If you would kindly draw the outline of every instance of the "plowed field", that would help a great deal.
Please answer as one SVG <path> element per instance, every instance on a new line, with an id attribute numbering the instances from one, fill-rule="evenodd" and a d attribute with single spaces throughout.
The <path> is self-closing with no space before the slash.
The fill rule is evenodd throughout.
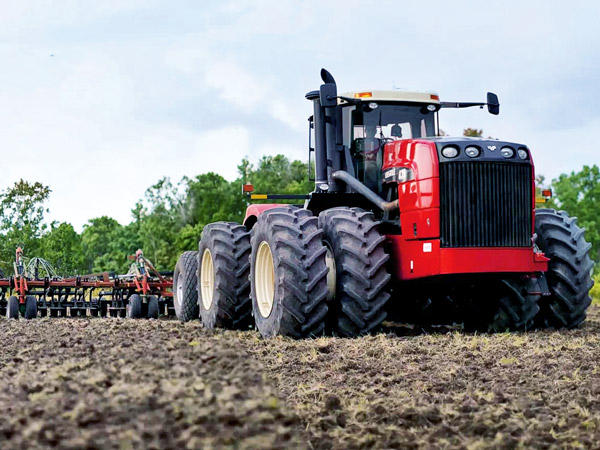
<path id="1" fill-rule="evenodd" d="M 583 327 L 576 331 L 517 334 L 475 335 L 448 330 L 424 331 L 403 329 L 360 339 L 325 338 L 302 341 L 283 339 L 261 340 L 255 332 L 206 331 L 199 322 L 183 324 L 174 320 L 76 319 L 38 319 L 30 322 L 0 319 L 3 349 L 0 355 L 0 448 L 58 447 L 63 448 L 203 448 L 220 447 L 253 448 L 458 448 L 571 447 L 598 448 L 600 444 L 600 308 L 593 307 Z"/>

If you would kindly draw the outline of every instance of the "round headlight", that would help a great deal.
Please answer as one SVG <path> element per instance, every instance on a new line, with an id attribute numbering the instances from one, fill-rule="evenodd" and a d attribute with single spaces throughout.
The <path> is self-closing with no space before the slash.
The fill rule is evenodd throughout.
<path id="1" fill-rule="evenodd" d="M 520 159 L 524 160 L 528 158 L 528 154 L 527 150 L 523 149 L 519 149 L 517 153 Z"/>
<path id="2" fill-rule="evenodd" d="M 512 158 L 514 155 L 514 150 L 510 147 L 503 147 L 500 152 L 503 157 L 506 158 Z"/>
<path id="3" fill-rule="evenodd" d="M 427 110 L 431 112 L 437 111 L 435 110 L 437 109 L 435 105 L 430 104 L 430 105 L 427 106 Z"/>
<path id="4" fill-rule="evenodd" d="M 452 146 L 447 146 L 443 148 L 441 152 L 444 157 L 449 158 L 453 158 L 457 156 L 458 154 L 458 150 L 456 147 Z"/>
<path id="5" fill-rule="evenodd" d="M 369 108 L 373 110 L 378 108 L 378 104 L 374 102 L 370 102 L 368 105 Z"/>
<path id="6" fill-rule="evenodd" d="M 480 152 L 479 148 L 472 146 L 470 146 L 465 149 L 465 154 L 470 157 L 473 158 L 479 156 Z"/>

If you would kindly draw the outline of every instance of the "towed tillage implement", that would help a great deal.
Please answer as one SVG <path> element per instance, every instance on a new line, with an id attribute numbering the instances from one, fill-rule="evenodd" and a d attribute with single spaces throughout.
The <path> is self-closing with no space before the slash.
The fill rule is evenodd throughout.
<path id="1" fill-rule="evenodd" d="M 139 249 L 134 257 L 135 261 L 126 275 L 117 275 L 106 272 L 68 277 L 59 276 L 49 263 L 40 258 L 33 258 L 25 265 L 22 248 L 17 248 L 14 266 L 14 275 L 0 278 L 0 313 L 9 318 L 17 319 L 21 316 L 27 319 L 39 317 L 76 317 L 97 316 L 104 317 L 157 318 L 161 314 L 173 314 L 172 295 L 172 275 L 160 273 L 143 255 Z"/>

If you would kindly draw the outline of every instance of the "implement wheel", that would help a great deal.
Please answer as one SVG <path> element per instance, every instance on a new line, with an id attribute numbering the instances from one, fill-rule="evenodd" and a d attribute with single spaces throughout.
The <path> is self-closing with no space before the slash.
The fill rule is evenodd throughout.
<path id="1" fill-rule="evenodd" d="M 250 269 L 249 257 L 251 249 L 250 235 L 245 226 L 229 222 L 218 222 L 207 225 L 204 229 L 199 245 L 198 288 L 199 295 L 200 315 L 204 326 L 208 328 L 220 327 L 234 329 L 246 329 L 252 324 L 249 275 Z"/>
<path id="2" fill-rule="evenodd" d="M 142 300 L 139 294 L 132 294 L 129 298 L 127 302 L 126 310 L 127 314 L 127 318 L 138 319 L 142 317 Z"/>
<path id="3" fill-rule="evenodd" d="M 35 296 L 27 296 L 26 299 L 25 307 L 25 311 L 24 315 L 25 319 L 31 319 L 36 318 L 38 313 L 37 300 Z"/>
<path id="4" fill-rule="evenodd" d="M 197 282 L 198 251 L 186 251 L 180 257 L 175 267 L 173 279 L 173 304 L 177 318 L 182 321 L 187 321 L 199 318 Z"/>
<path id="5" fill-rule="evenodd" d="M 327 311 L 327 268 L 325 260 L 326 249 L 321 240 L 322 234 L 317 225 L 317 220 L 310 211 L 293 207 L 280 207 L 266 211 L 260 215 L 253 229 L 251 257 L 251 292 L 253 313 L 257 327 L 263 337 L 272 337 L 278 334 L 298 338 L 317 336 L 323 333 Z"/>
<path id="6" fill-rule="evenodd" d="M 18 319 L 19 317 L 19 299 L 15 296 L 10 296 L 7 303 L 6 313 L 6 317 L 9 319 Z"/>
<path id="7" fill-rule="evenodd" d="M 328 282 L 330 294 L 328 325 L 335 334 L 350 337 L 368 333 L 378 328 L 386 317 L 385 307 L 390 297 L 387 288 L 390 277 L 386 267 L 389 256 L 384 249 L 385 237 L 378 232 L 379 222 L 375 221 L 372 213 L 356 208 L 339 207 L 323 211 L 319 216 L 319 226 L 323 232 L 323 239 L 328 251 Z"/>
<path id="8" fill-rule="evenodd" d="M 148 298 L 147 313 L 147 318 L 152 319 L 158 319 L 159 315 L 159 305 L 158 300 L 156 296 L 151 296 Z"/>
<path id="9" fill-rule="evenodd" d="M 537 209 L 535 220 L 535 231 L 538 238 L 536 243 L 545 254 L 550 259 L 546 276 L 551 295 L 543 297 L 540 302 L 540 311 L 536 319 L 536 326 L 543 328 L 574 328 L 581 324 L 586 318 L 586 312 L 591 303 L 590 290 L 594 284 L 591 278 L 593 263 L 589 255 L 592 244 L 586 241 L 584 235 L 585 230 L 576 224 L 576 218 L 569 217 L 567 213 L 563 211 L 558 212 L 552 209 Z"/>

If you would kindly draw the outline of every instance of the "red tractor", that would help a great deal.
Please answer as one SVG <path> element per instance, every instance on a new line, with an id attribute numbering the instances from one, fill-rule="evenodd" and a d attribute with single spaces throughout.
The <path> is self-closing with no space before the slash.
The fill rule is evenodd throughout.
<path id="1" fill-rule="evenodd" d="M 529 148 L 522 144 L 492 139 L 439 136 L 438 113 L 441 108 L 485 107 L 493 114 L 499 114 L 498 96 L 489 92 L 485 103 L 442 103 L 437 94 L 396 91 L 367 91 L 339 95 L 332 74 L 322 69 L 323 85 L 306 95 L 315 109 L 309 120 L 314 147 L 309 143 L 309 161 L 314 151 L 315 190 L 307 195 L 249 195 L 254 199 L 303 199 L 303 205 L 253 204 L 248 207 L 243 224 L 223 222 L 209 224 L 203 230 L 198 252 L 185 252 L 177 266 L 174 280 L 175 308 L 181 320 L 200 316 L 205 327 L 246 328 L 254 324 L 263 336 L 283 335 L 301 338 L 330 333 L 343 336 L 358 336 L 378 329 L 385 320 L 397 322 L 432 323 L 461 322 L 468 330 L 495 331 L 577 327 L 585 318 L 590 299 L 592 263 L 583 230 L 564 212 L 535 208 L 534 166 Z"/>

